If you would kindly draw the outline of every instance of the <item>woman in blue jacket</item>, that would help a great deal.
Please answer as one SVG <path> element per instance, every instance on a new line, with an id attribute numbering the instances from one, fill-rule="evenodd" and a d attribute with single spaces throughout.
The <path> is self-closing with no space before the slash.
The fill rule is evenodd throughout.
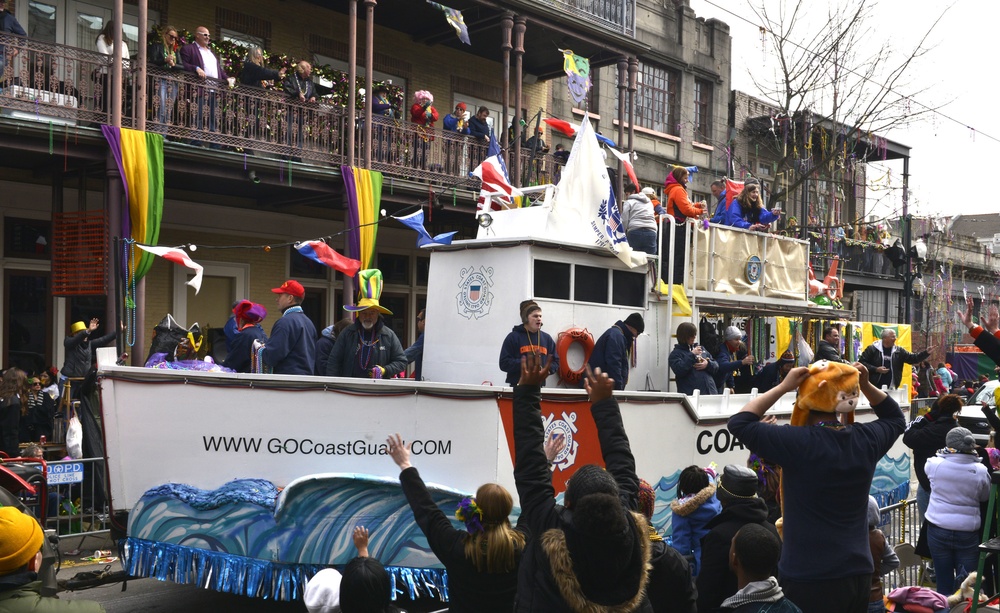
<path id="1" fill-rule="evenodd" d="M 760 193 L 760 182 L 754 178 L 748 178 L 745 183 L 742 191 L 726 209 L 723 219 L 723 224 L 733 227 L 752 230 L 766 230 L 770 224 L 777 220 L 778 216 L 765 208 Z"/>

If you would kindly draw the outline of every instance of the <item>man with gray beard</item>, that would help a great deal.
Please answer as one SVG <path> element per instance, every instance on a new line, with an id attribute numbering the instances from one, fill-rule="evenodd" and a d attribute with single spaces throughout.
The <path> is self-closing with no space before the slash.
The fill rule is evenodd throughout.
<path id="1" fill-rule="evenodd" d="M 339 335 L 327 361 L 326 375 L 333 376 L 380 379 L 393 377 L 404 371 L 408 363 L 399 340 L 393 331 L 384 325 L 382 314 L 393 315 L 390 311 L 378 303 L 382 287 L 382 274 L 376 269 L 359 271 L 362 298 L 354 305 L 345 305 L 344 309 L 357 314 L 357 320 Z"/>

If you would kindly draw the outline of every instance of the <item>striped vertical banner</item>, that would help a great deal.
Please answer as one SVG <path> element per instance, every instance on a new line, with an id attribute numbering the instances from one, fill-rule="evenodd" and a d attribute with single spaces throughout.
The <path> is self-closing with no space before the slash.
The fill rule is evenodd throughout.
<path id="1" fill-rule="evenodd" d="M 382 173 L 343 165 L 341 169 L 347 198 L 348 225 L 354 229 L 349 233 L 348 248 L 348 256 L 360 261 L 362 270 L 371 268 L 374 258 L 377 235 L 380 202 L 383 179 Z"/>

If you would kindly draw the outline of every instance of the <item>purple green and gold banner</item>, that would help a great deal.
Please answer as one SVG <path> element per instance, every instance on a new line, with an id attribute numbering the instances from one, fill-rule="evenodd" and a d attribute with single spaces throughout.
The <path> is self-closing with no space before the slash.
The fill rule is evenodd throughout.
<path id="1" fill-rule="evenodd" d="M 348 223 L 351 230 L 348 241 L 348 256 L 361 262 L 361 270 L 371 269 L 375 251 L 381 194 L 383 179 L 382 173 L 343 165 L 341 169 L 347 198 Z"/>
<path id="2" fill-rule="evenodd" d="M 163 137 L 159 134 L 102 125 L 102 130 L 117 164 L 124 187 L 127 206 L 122 216 L 121 236 L 146 245 L 157 245 L 163 206 Z M 134 270 L 128 272 L 137 280 L 142 278 L 151 266 L 155 256 L 149 253 L 143 252 L 134 265 Z"/>

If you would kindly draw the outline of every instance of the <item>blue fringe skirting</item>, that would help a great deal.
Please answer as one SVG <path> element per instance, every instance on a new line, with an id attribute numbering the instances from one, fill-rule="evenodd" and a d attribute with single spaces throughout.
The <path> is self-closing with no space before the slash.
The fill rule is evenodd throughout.
<path id="1" fill-rule="evenodd" d="M 244 596 L 281 601 L 301 600 L 306 581 L 327 565 L 280 563 L 190 547 L 129 537 L 120 541 L 120 551 L 124 569 L 130 576 L 155 578 L 162 581 L 194 585 L 207 589 Z M 422 597 L 437 598 L 446 603 L 448 599 L 447 572 L 443 569 L 428 569 L 386 566 L 392 580 L 395 599 L 404 594 L 412 600 Z"/>

